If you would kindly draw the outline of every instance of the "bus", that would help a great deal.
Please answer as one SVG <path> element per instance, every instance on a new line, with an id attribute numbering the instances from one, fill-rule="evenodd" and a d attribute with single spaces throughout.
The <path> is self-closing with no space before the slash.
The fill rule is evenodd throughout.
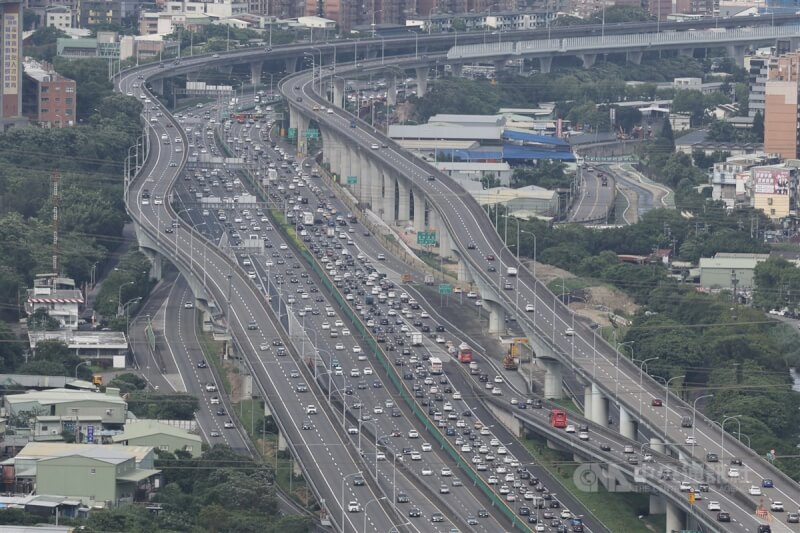
<path id="1" fill-rule="evenodd" d="M 435 375 L 441 375 L 443 372 L 443 367 L 441 359 L 437 357 L 432 357 L 429 359 L 430 369 L 430 374 Z"/>
<path id="2" fill-rule="evenodd" d="M 567 417 L 566 412 L 560 409 L 555 408 L 551 410 L 550 417 L 550 422 L 552 427 L 561 429 L 566 428 L 567 424 Z"/>

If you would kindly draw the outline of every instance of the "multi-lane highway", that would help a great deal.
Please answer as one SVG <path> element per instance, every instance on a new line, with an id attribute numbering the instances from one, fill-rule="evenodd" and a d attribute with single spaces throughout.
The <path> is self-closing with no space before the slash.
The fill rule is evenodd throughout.
<path id="1" fill-rule="evenodd" d="M 277 418 L 295 456 L 303 467 L 305 476 L 315 488 L 319 499 L 324 499 L 334 518 L 347 531 L 363 531 L 362 516 L 373 531 L 389 531 L 398 522 L 373 483 L 367 483 L 363 489 L 361 508 L 375 500 L 367 511 L 344 513 L 341 520 L 339 511 L 348 507 L 354 487 L 345 487 L 344 479 L 364 470 L 356 452 L 344 444 L 344 437 L 339 426 L 332 418 L 333 413 L 320 403 L 323 398 L 295 392 L 290 375 L 308 373 L 294 358 L 280 358 L 260 353 L 257 347 L 267 338 L 282 338 L 264 304 L 264 299 L 243 271 L 218 252 L 216 247 L 190 235 L 190 228 L 181 223 L 166 240 L 163 222 L 174 218 L 164 198 L 169 198 L 170 190 L 186 154 L 182 147 L 161 144 L 161 136 L 181 137 L 183 147 L 188 143 L 184 133 L 179 133 L 176 122 L 167 113 L 147 123 L 150 151 L 146 172 L 126 190 L 127 206 L 130 214 L 139 225 L 139 230 L 150 239 L 168 243 L 174 239 L 178 250 L 177 261 L 184 267 L 191 261 L 195 272 L 206 271 L 207 289 L 218 302 L 226 302 L 230 293 L 229 324 L 249 367 Z M 145 105 L 151 106 L 138 81 L 151 73 L 139 70 L 121 76 L 117 83 L 121 92 L 144 96 Z M 308 432 L 301 429 L 301 421 L 309 416 L 314 419 L 315 431 Z M 142 193 L 148 188 L 152 201 L 143 206 Z M 312 404 L 317 408 L 317 415 L 307 414 Z M 201 255 L 205 260 L 204 264 L 197 263 Z"/>
<path id="2" fill-rule="evenodd" d="M 366 127 L 350 128 L 351 116 L 338 109 L 331 113 L 317 116 L 321 129 L 329 128 L 337 134 L 362 146 L 362 150 L 396 169 L 416 184 L 437 208 L 463 260 L 469 263 L 474 276 L 495 289 L 495 297 L 509 310 L 524 309 L 530 305 L 531 313 L 518 313 L 519 322 L 551 345 L 555 355 L 583 370 L 583 374 L 601 387 L 612 403 L 620 404 L 634 416 L 639 413 L 640 402 L 647 404 L 656 399 L 665 400 L 664 387 L 648 376 L 640 389 L 640 372 L 630 361 L 622 357 L 593 330 L 574 319 L 573 315 L 549 290 L 522 267 L 493 230 L 486 231 L 485 215 L 481 207 L 448 178 L 420 160 L 401 150 L 375 130 Z M 719 428 L 699 415 L 693 433 L 696 444 L 686 446 L 691 431 L 681 425 L 684 417 L 691 414 L 691 407 L 672 395 L 668 406 L 641 420 L 656 434 L 666 432 L 667 437 L 681 453 L 691 456 L 699 463 L 705 462 L 707 452 L 718 449 L 722 438 Z M 776 496 L 794 507 L 800 502 L 800 491 L 795 483 L 759 458 L 738 441 L 729 437 L 723 462 L 733 456 L 744 459 L 740 479 L 756 483 L 765 478 L 780 479 Z M 306 113 L 313 114 L 312 105 L 326 105 L 325 101 L 315 94 L 312 76 L 307 73 L 300 73 L 281 82 L 281 91 L 293 105 L 303 107 Z M 507 267 L 517 267 L 519 275 L 512 278 L 504 276 Z M 494 256 L 497 273 L 488 273 L 489 256 Z M 501 290 L 506 281 L 512 284 L 513 290 Z M 565 335 L 567 328 L 574 328 L 575 335 Z M 363 72 L 371 68 L 363 64 L 358 67 Z M 789 526 L 776 521 L 774 528 Z M 759 503 L 759 497 L 753 497 L 753 507 Z M 438 178 L 431 181 L 426 178 L 432 174 Z M 369 148 L 386 145 L 378 150 Z"/>

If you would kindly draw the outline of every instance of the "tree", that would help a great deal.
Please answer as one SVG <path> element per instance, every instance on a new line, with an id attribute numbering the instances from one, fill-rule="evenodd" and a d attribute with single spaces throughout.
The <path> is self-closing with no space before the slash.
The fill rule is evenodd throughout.
<path id="1" fill-rule="evenodd" d="M 548 189 L 553 189 L 570 186 L 574 177 L 565 173 L 566 166 L 561 161 L 540 160 L 535 167 L 520 167 L 515 169 L 512 175 L 510 182 L 511 187 L 516 188 L 533 185 Z"/>
<path id="2" fill-rule="evenodd" d="M 486 173 L 481 179 L 481 184 L 484 189 L 488 189 L 498 187 L 501 185 L 500 179 L 495 176 L 494 173 Z"/>
<path id="3" fill-rule="evenodd" d="M 674 95 L 672 108 L 674 112 L 683 112 L 691 114 L 693 123 L 700 123 L 704 120 L 706 107 L 703 92 L 696 90 L 678 90 Z"/>
<path id="4" fill-rule="evenodd" d="M 763 115 L 759 109 L 755 114 L 753 120 L 752 132 L 758 142 L 764 142 L 764 119 Z"/>

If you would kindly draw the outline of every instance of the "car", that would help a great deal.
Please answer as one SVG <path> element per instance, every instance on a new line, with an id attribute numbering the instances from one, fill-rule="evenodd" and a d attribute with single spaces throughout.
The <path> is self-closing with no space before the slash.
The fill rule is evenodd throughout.
<path id="1" fill-rule="evenodd" d="M 570 327 L 569 327 L 565 329 L 564 334 L 566 336 L 573 336 L 575 333 L 574 329 Z"/>
<path id="2" fill-rule="evenodd" d="M 718 462 L 719 458 L 717 454 L 715 453 L 707 453 L 706 456 L 706 461 L 709 462 Z"/>
<path id="3" fill-rule="evenodd" d="M 269 344 L 265 342 L 259 345 L 259 350 L 261 351 L 265 351 L 269 350 Z"/>
<path id="4" fill-rule="evenodd" d="M 207 392 L 215 392 L 218 390 L 217 389 L 216 385 L 212 383 L 207 383 L 209 384 L 206 384 L 205 388 Z"/>
<path id="5" fill-rule="evenodd" d="M 349 513 L 356 513 L 361 511 L 360 504 L 356 501 L 350 501 L 347 508 Z"/>
<path id="6" fill-rule="evenodd" d="M 727 476 L 730 478 L 738 478 L 740 477 L 740 473 L 738 468 L 731 467 L 728 469 Z"/>
<path id="7" fill-rule="evenodd" d="M 421 510 L 415 507 L 408 510 L 408 516 L 412 518 L 417 518 L 421 516 Z"/>
<path id="8" fill-rule="evenodd" d="M 421 450 L 424 452 L 431 452 L 432 450 L 432 446 L 430 443 L 424 442 L 421 446 Z"/>
<path id="9" fill-rule="evenodd" d="M 575 427 L 573 424 L 567 424 L 565 428 L 565 432 L 570 433 L 574 433 L 576 432 L 576 428 Z"/>
<path id="10" fill-rule="evenodd" d="M 445 484 L 441 484 L 439 489 L 439 493 L 442 494 L 449 494 L 450 492 L 450 488 L 449 486 Z"/>
<path id="11" fill-rule="evenodd" d="M 692 484 L 686 481 L 681 481 L 679 486 L 679 490 L 682 492 L 692 492 L 693 490 Z"/>
<path id="12" fill-rule="evenodd" d="M 435 512 L 431 514 L 431 522 L 435 523 L 439 523 L 444 521 L 444 517 L 441 513 L 437 512 Z"/>
<path id="13" fill-rule="evenodd" d="M 717 521 L 727 523 L 731 521 L 731 518 L 729 513 L 728 512 L 724 512 L 720 511 L 722 512 L 717 513 Z"/>
<path id="14" fill-rule="evenodd" d="M 783 512 L 785 511 L 783 502 L 779 501 L 773 501 L 770 506 L 770 510 L 773 512 Z"/>
<path id="15" fill-rule="evenodd" d="M 654 398 L 651 402 L 651 405 L 655 407 L 659 407 L 663 406 L 663 402 L 662 400 L 658 398 Z"/>
<path id="16" fill-rule="evenodd" d="M 625 445 L 623 449 L 623 453 L 628 454 L 632 454 L 634 453 L 634 449 L 632 445 Z"/>
<path id="17" fill-rule="evenodd" d="M 197 364 L 197 367 L 200 368 L 207 368 L 208 365 L 207 364 L 204 360 L 200 360 Z"/>
<path id="18" fill-rule="evenodd" d="M 440 473 L 442 477 L 451 477 L 452 475 L 452 471 L 447 467 L 443 467 Z"/>
<path id="19" fill-rule="evenodd" d="M 526 312 L 533 312 L 534 310 L 534 306 L 531 304 L 526 304 L 525 309 Z"/>
<path id="20" fill-rule="evenodd" d="M 169 234 L 173 233 L 174 231 L 172 227 L 166 227 L 164 231 Z"/>
<path id="21" fill-rule="evenodd" d="M 213 396 L 215 397 L 210 398 L 210 402 L 212 405 L 219 404 L 220 404 L 220 398 L 217 396 Z"/>
<path id="22" fill-rule="evenodd" d="M 763 479 L 761 484 L 763 488 L 774 488 L 774 483 L 772 479 Z"/>
<path id="23" fill-rule="evenodd" d="M 749 495 L 754 496 L 761 496 L 762 492 L 760 487 L 756 485 L 751 485 L 748 490 Z"/>
<path id="24" fill-rule="evenodd" d="M 220 432 L 216 430 L 212 430 L 210 433 L 210 436 L 213 437 L 220 437 L 221 435 L 221 433 Z"/>
<path id="25" fill-rule="evenodd" d="M 433 474 L 433 469 L 427 466 L 422 468 L 421 473 L 422 476 L 432 476 Z"/>
<path id="26" fill-rule="evenodd" d="M 184 308 L 186 309 L 190 309 L 194 308 L 194 303 L 190 301 L 188 301 L 184 303 Z"/>
<path id="27" fill-rule="evenodd" d="M 224 428 L 229 429 L 231 429 L 235 427 L 233 422 L 230 420 L 229 420 L 224 423 Z"/>
<path id="28" fill-rule="evenodd" d="M 317 409 L 315 405 L 311 404 L 307 406 L 305 410 L 307 415 L 316 414 L 317 414 Z"/>
<path id="29" fill-rule="evenodd" d="M 419 438 L 419 434 L 417 430 L 413 429 L 412 429 L 408 431 L 408 438 L 410 439 L 414 439 Z"/>
<path id="30" fill-rule="evenodd" d="M 721 506 L 719 502 L 717 501 L 710 501 L 707 507 L 709 511 L 721 511 Z"/>
<path id="31" fill-rule="evenodd" d="M 353 485 L 356 486 L 364 486 L 365 484 L 365 479 L 361 476 L 355 476 L 353 480 Z"/>
<path id="32" fill-rule="evenodd" d="M 685 443 L 688 445 L 692 445 L 692 446 L 696 445 L 696 438 L 693 436 L 688 436 L 687 438 L 686 436 Z"/>
<path id="33" fill-rule="evenodd" d="M 380 148 L 378 144 L 374 143 L 371 144 L 371 149 L 376 150 L 378 150 Z"/>
<path id="34" fill-rule="evenodd" d="M 480 523 L 479 522 L 476 516 L 472 515 L 467 515 L 466 520 L 467 524 L 471 526 L 477 525 Z"/>
<path id="35" fill-rule="evenodd" d="M 589 436 L 588 432 L 584 431 L 580 431 L 578 435 L 578 438 L 583 441 L 587 441 L 589 440 Z"/>
<path id="36" fill-rule="evenodd" d="M 800 523 L 800 513 L 791 512 L 787 514 L 786 519 L 787 523 Z"/>

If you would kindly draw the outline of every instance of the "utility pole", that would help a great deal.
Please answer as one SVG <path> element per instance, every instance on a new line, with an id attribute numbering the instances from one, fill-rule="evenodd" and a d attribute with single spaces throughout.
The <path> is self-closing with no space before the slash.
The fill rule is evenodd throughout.
<path id="1" fill-rule="evenodd" d="M 227 277 L 228 281 L 227 300 L 226 335 L 226 348 L 224 353 L 225 359 L 229 358 L 230 352 L 230 347 L 231 329 L 230 327 L 232 318 L 231 309 L 231 300 L 232 278 L 232 274 L 229 270 Z"/>
<path id="2" fill-rule="evenodd" d="M 735 270 L 731 270 L 731 274 L 732 296 L 732 302 L 735 306 L 737 302 L 737 286 L 739 281 L 737 278 Z"/>

